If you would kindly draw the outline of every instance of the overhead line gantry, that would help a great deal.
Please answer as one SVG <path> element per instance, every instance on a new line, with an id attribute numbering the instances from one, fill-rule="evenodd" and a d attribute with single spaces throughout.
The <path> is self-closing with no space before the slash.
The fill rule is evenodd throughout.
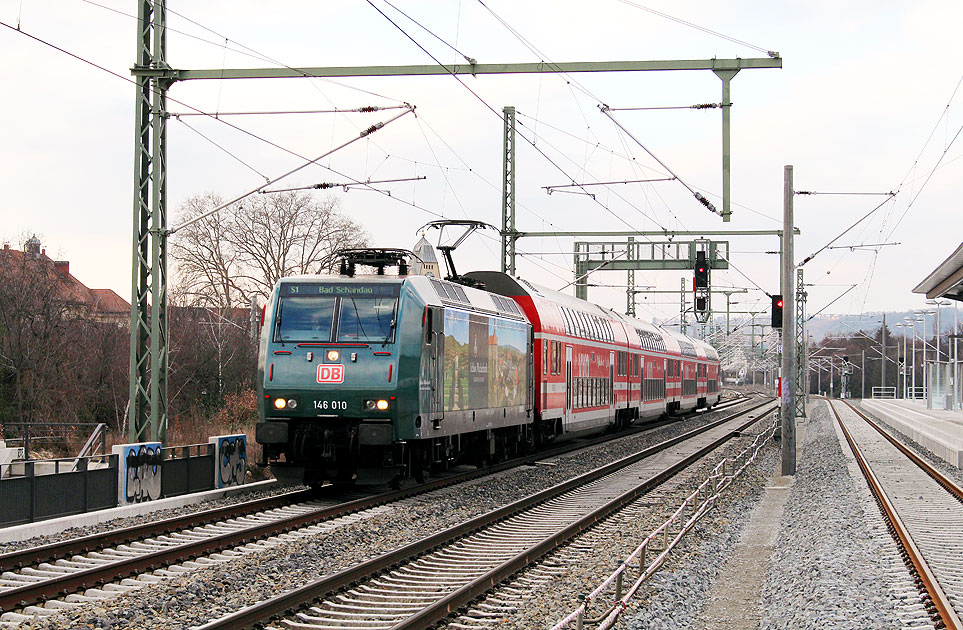
<path id="1" fill-rule="evenodd" d="M 137 49 L 132 73 L 136 82 L 133 223 L 129 427 L 129 439 L 133 442 L 152 440 L 165 442 L 167 425 L 168 335 L 167 328 L 167 150 L 167 91 L 177 81 L 202 80 L 415 76 L 432 76 L 709 70 L 722 80 L 723 221 L 730 221 L 730 81 L 743 69 L 782 68 L 782 60 L 776 53 L 767 58 L 647 61 L 543 62 L 488 64 L 365 66 L 187 69 L 170 68 L 166 60 L 166 0 L 138 0 Z M 502 271 L 515 272 L 515 242 L 520 235 L 515 229 L 514 178 L 514 107 L 510 118 L 506 107 L 506 167 L 503 195 L 502 239 Z M 512 153 L 510 161 L 507 156 L 510 145 Z"/>

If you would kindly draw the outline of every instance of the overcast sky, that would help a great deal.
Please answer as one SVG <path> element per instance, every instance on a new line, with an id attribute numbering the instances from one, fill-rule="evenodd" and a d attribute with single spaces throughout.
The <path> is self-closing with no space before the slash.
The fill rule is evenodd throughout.
<path id="1" fill-rule="evenodd" d="M 763 58 L 777 50 L 785 67 L 742 71 L 732 82 L 732 223 L 725 223 L 702 207 L 678 181 L 591 187 L 596 196 L 545 192 L 544 186 L 665 177 L 665 171 L 598 109 L 601 102 L 615 108 L 674 107 L 721 101 L 721 81 L 710 71 L 688 72 L 466 77 L 467 88 L 451 77 L 202 81 L 175 83 L 169 97 L 206 112 L 309 110 L 414 104 L 418 110 L 325 160 L 323 164 L 357 180 L 426 176 L 427 180 L 381 186 L 390 196 L 359 189 L 334 191 L 343 211 L 364 224 L 374 245 L 410 248 L 421 225 L 440 216 L 501 223 L 502 107 L 516 106 L 521 131 L 542 153 L 519 138 L 516 170 L 519 230 L 773 230 L 782 227 L 783 165 L 793 164 L 797 191 L 899 193 L 836 244 L 901 243 L 877 248 L 825 250 L 804 267 L 814 313 L 854 284 L 859 284 L 825 312 L 851 313 L 919 307 L 924 299 L 910 290 L 960 244 L 963 141 L 952 144 L 963 123 L 963 93 L 951 100 L 963 74 L 963 5 L 957 1 L 871 2 L 642 2 L 650 8 L 739 40 L 732 41 L 659 16 L 629 2 L 463 0 L 394 2 L 426 31 L 380 0 L 371 2 L 443 63 L 464 62 L 459 52 L 480 62 Z M 136 54 L 135 2 L 0 0 L 0 21 L 23 32 L 0 27 L 1 237 L 17 247 L 23 234 L 38 234 L 51 256 L 71 260 L 71 272 L 92 288 L 111 288 L 130 299 L 134 85 L 26 37 L 28 33 L 126 77 Z M 169 8 L 168 63 L 176 68 L 430 64 L 433 60 L 367 2 L 171 2 Z M 175 225 L 179 206 L 188 196 L 209 191 L 232 197 L 300 164 L 301 159 L 212 119 L 182 117 L 169 122 L 169 209 Z M 685 182 L 721 208 L 721 116 L 718 110 L 677 109 L 615 112 L 620 123 Z M 316 157 L 398 111 L 370 113 L 230 117 L 229 122 L 302 156 Z M 796 196 L 797 263 L 820 248 L 887 198 L 882 196 Z M 729 237 L 735 270 L 713 272 L 713 287 L 747 287 L 750 293 L 733 295 L 733 310 L 769 305 L 764 291 L 778 292 L 777 238 Z M 519 240 L 519 274 L 556 289 L 572 282 L 572 238 Z M 456 254 L 459 271 L 499 267 L 496 232 L 469 240 Z M 639 295 L 639 316 L 660 321 L 679 316 L 678 295 Z M 663 290 L 678 289 L 682 272 L 638 272 L 635 282 Z M 284 182 L 292 186 L 344 180 L 325 168 L 312 167 Z M 589 298 L 624 311 L 624 291 L 592 287 Z M 625 285 L 625 273 L 594 273 L 594 284 Z M 187 112 L 189 107 L 171 102 L 171 112 Z"/>

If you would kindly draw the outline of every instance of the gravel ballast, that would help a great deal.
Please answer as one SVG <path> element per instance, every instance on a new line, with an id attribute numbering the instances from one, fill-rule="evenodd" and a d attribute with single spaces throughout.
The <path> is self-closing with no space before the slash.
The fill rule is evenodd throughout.
<path id="1" fill-rule="evenodd" d="M 900 586 L 910 579 L 895 553 L 895 545 L 882 523 L 882 517 L 849 453 L 844 453 L 834 419 L 825 401 L 813 405 L 805 441 L 800 447 L 796 479 L 787 502 L 778 538 L 780 542 L 771 558 L 768 578 L 762 594 L 763 627 L 802 629 L 832 628 L 857 630 L 901 628 L 900 609 L 905 603 L 905 594 L 900 596 Z"/>
<path id="2" fill-rule="evenodd" d="M 709 454 L 627 508 L 630 518 L 613 517 L 545 561 L 556 568 L 554 578 L 543 588 L 533 590 L 531 599 L 520 605 L 516 612 L 499 620 L 500 627 L 527 629 L 543 629 L 551 627 L 580 604 L 579 596 L 591 592 L 654 529 L 666 520 L 724 457 L 732 457 L 745 448 L 769 423 L 768 415 L 744 434 Z M 690 628 L 695 610 L 679 604 L 692 596 L 694 587 L 711 585 L 711 581 L 703 579 L 686 568 L 695 556 L 695 565 L 701 566 L 705 548 L 700 541 L 709 540 L 721 546 L 715 555 L 725 557 L 724 545 L 733 529 L 727 525 L 730 519 L 751 508 L 777 457 L 777 448 L 770 442 L 764 446 L 757 459 L 734 484 L 725 490 L 715 508 L 707 513 L 674 550 L 667 565 L 645 584 L 631 603 L 631 609 L 622 615 L 621 627 Z M 606 606 L 600 602 L 590 610 L 590 616 L 601 614 Z M 492 599 L 500 599 L 497 589 Z M 712 574 L 717 566 L 706 570 Z"/>
<path id="3" fill-rule="evenodd" d="M 220 507 L 238 504 L 306 489 L 306 486 L 285 486 L 275 485 L 270 488 L 240 493 L 231 496 L 199 502 L 176 508 L 155 510 L 145 514 L 118 518 L 91 525 L 66 529 L 54 534 L 15 541 L 0 543 L 0 554 L 63 541 L 144 524 L 215 509 Z"/>
<path id="4" fill-rule="evenodd" d="M 348 567 L 553 485 L 606 463 L 707 423 L 721 417 L 713 412 L 586 451 L 554 459 L 556 466 L 523 467 L 443 490 L 409 499 L 362 520 L 347 520 L 339 527 L 328 528 L 323 535 L 283 542 L 262 553 L 255 553 L 215 567 L 197 570 L 113 599 L 24 624 L 24 628 L 90 627 L 95 628 L 159 628 L 182 629 L 197 625 L 325 575 Z"/>
<path id="5" fill-rule="evenodd" d="M 798 446 L 797 475 L 789 491 L 772 556 L 757 559 L 765 566 L 764 582 L 753 617 L 759 618 L 759 624 L 744 627 L 801 629 L 850 628 L 855 629 L 923 628 L 932 627 L 919 602 L 919 597 L 852 456 L 845 455 L 826 403 L 815 404 Z M 723 570 L 771 476 L 779 472 L 780 452 L 775 444 L 762 452 L 759 460 L 679 546 L 665 566 L 644 585 L 617 626 L 634 630 L 708 629 L 717 627 L 706 615 L 706 605 L 718 580 L 726 577 Z M 544 592 L 539 592 L 507 621 L 507 627 L 547 628 L 577 606 L 574 594 L 589 592 L 612 568 L 586 564 L 569 568 Z"/>

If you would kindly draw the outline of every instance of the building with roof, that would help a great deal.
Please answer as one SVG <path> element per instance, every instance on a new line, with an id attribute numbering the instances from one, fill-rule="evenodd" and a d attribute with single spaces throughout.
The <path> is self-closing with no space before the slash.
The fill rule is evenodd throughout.
<path id="1" fill-rule="evenodd" d="M 925 294 L 928 299 L 946 298 L 958 301 L 963 301 L 963 243 L 956 250 L 933 271 L 914 289 L 912 293 Z"/>
<path id="2" fill-rule="evenodd" d="M 412 275 L 424 275 L 434 277 L 440 277 L 440 270 L 439 263 L 434 248 L 426 238 L 422 234 L 419 240 L 413 247 L 412 252 L 421 260 L 415 260 L 411 267 L 411 271 Z"/>
<path id="3" fill-rule="evenodd" d="M 66 302 L 69 312 L 78 317 L 83 316 L 99 321 L 121 325 L 129 325 L 130 315 L 130 304 L 111 289 L 91 289 L 70 273 L 70 262 L 65 260 L 54 260 L 48 257 L 39 239 L 34 236 L 24 244 L 24 251 L 15 250 L 5 243 L 0 251 L 0 267 L 9 270 L 27 270 L 31 269 L 49 272 L 49 276 L 57 283 L 54 290 L 56 296 Z"/>

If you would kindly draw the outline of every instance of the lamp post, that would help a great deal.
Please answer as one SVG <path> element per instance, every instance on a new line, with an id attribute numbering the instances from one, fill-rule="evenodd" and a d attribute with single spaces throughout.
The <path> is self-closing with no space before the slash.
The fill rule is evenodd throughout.
<path id="1" fill-rule="evenodd" d="M 937 363 L 941 361 L 940 339 L 941 330 L 940 321 L 940 311 L 942 306 L 950 304 L 950 301 L 946 300 L 935 300 L 927 300 L 925 304 L 936 305 L 936 328 L 935 333 L 936 355 L 936 361 Z"/>
<path id="2" fill-rule="evenodd" d="M 906 400 L 906 389 L 907 385 L 906 370 L 907 346 L 907 337 L 905 329 L 909 327 L 908 323 L 903 322 L 895 324 L 895 327 L 903 329 L 902 335 L 903 337 L 903 360 L 901 365 L 902 377 L 903 375 L 902 381 L 903 399 Z"/>
<path id="3" fill-rule="evenodd" d="M 922 322 L 924 326 L 924 332 L 925 330 L 925 318 L 921 317 L 913 317 L 911 321 L 913 322 L 913 365 L 912 384 L 914 401 L 916 397 L 917 392 L 916 387 L 916 381 L 917 367 L 915 363 L 916 356 L 916 342 L 917 336 L 915 326 L 917 322 Z M 925 346 L 924 344 L 924 354 L 925 352 Z"/>
<path id="4" fill-rule="evenodd" d="M 936 312 L 934 309 L 921 309 L 914 311 L 914 312 L 923 316 L 922 327 L 923 361 L 923 386 L 926 391 L 928 387 L 928 373 L 926 361 L 927 359 L 927 349 L 928 343 L 926 333 L 926 315 L 932 314 Z"/>
<path id="5" fill-rule="evenodd" d="M 841 351 L 845 348 L 823 346 L 817 348 L 810 353 L 809 358 L 809 362 L 816 361 L 817 363 L 818 371 L 817 394 L 820 394 L 821 384 L 821 380 L 822 360 L 828 357 L 818 356 L 819 353 L 823 351 Z M 830 366 L 830 383 L 829 398 L 832 398 L 832 375 L 831 364 Z"/>

